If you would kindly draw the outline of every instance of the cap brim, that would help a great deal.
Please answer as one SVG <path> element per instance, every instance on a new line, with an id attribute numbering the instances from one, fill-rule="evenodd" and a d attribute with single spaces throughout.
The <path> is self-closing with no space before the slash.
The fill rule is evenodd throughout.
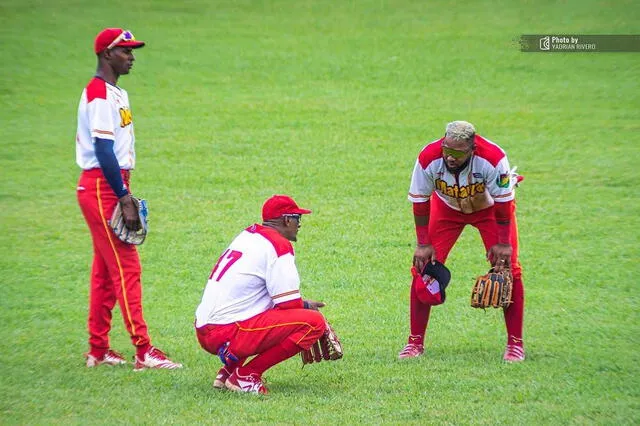
<path id="1" fill-rule="evenodd" d="M 145 46 L 145 42 L 141 41 L 131 41 L 127 42 L 121 42 L 116 45 L 116 47 L 129 47 L 134 49 L 139 48 Z"/>
<path id="2" fill-rule="evenodd" d="M 298 208 L 291 212 L 291 214 L 308 214 L 312 213 L 312 211 L 307 209 Z"/>

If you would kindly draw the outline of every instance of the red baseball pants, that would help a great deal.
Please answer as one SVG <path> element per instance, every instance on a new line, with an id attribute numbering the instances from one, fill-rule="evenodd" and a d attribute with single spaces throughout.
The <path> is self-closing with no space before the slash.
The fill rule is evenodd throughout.
<path id="1" fill-rule="evenodd" d="M 479 230 L 486 251 L 498 242 L 498 232 L 493 207 L 471 214 L 464 214 L 449 208 L 436 194 L 431 198 L 429 224 L 429 236 L 436 252 L 437 260 L 444 263 L 449 253 L 466 225 L 472 225 Z M 518 233 L 515 209 L 511 224 L 510 243 L 512 247 L 511 267 L 514 285 L 512 294 L 513 302 L 508 308 L 504 310 L 504 314 L 508 337 L 508 344 L 522 345 L 523 318 L 524 312 L 524 288 L 522 278 L 522 270 L 518 258 Z M 431 306 L 422 304 L 412 288 L 410 300 L 411 320 L 411 335 L 417 337 L 417 341 L 422 343 L 428 322 Z"/>
<path id="2" fill-rule="evenodd" d="M 196 329 L 197 338 L 201 346 L 208 352 L 216 355 L 220 346 L 229 341 L 229 351 L 241 359 L 264 352 L 288 339 L 301 350 L 308 349 L 321 337 L 325 330 L 325 320 L 322 314 L 318 311 L 306 309 L 270 309 L 249 319 L 229 324 L 219 325 L 210 324 Z"/>
<path id="3" fill-rule="evenodd" d="M 78 183 L 77 194 L 79 204 L 92 236 L 94 254 L 91 275 L 88 325 L 90 350 L 93 356 L 101 357 L 109 348 L 109 332 L 111 328 L 112 312 L 117 300 L 124 319 L 125 326 L 131 337 L 132 344 L 138 349 L 138 353 L 144 352 L 150 343 L 146 324 L 143 317 L 142 306 L 141 267 L 136 247 L 120 241 L 113 233 L 108 223 L 117 203 L 117 197 L 102 174 L 102 169 L 83 170 Z M 129 171 L 122 170 L 122 174 L 125 185 L 129 187 Z"/>

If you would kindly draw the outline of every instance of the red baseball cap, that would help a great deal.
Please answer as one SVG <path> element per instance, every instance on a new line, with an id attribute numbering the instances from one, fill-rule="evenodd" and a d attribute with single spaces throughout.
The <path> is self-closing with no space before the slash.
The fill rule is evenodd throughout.
<path id="1" fill-rule="evenodd" d="M 418 298 L 423 304 L 430 305 L 438 305 L 444 303 L 446 298 L 445 290 L 449 283 L 451 276 L 450 271 L 441 263 L 437 261 L 433 264 L 428 261 L 421 274 L 414 266 L 410 269 L 413 277 L 412 284 Z"/>
<path id="2" fill-rule="evenodd" d="M 286 195 L 275 195 L 265 201 L 262 210 L 262 219 L 265 221 L 277 218 L 287 214 L 310 214 L 311 210 L 300 208 L 292 198 Z"/>
<path id="3" fill-rule="evenodd" d="M 94 45 L 95 54 L 98 54 L 105 50 L 118 46 L 122 47 L 139 48 L 144 46 L 145 42 L 141 41 L 137 41 L 130 31 L 119 28 L 106 28 L 99 33 L 96 37 Z"/>

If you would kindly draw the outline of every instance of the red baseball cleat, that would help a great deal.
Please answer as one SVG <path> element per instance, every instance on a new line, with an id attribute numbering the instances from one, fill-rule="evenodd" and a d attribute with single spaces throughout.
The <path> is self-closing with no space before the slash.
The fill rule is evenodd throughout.
<path id="1" fill-rule="evenodd" d="M 102 359 L 94 356 L 89 353 L 85 354 L 87 359 L 86 364 L 87 367 L 90 368 L 103 364 L 110 365 L 110 366 L 126 364 L 126 361 L 122 355 L 110 349 L 103 355 Z"/>
<path id="2" fill-rule="evenodd" d="M 507 345 L 504 353 L 503 360 L 507 362 L 521 362 L 525 360 L 525 354 L 524 350 L 522 346 L 512 345 Z"/>
<path id="3" fill-rule="evenodd" d="M 424 348 L 423 344 L 408 343 L 399 354 L 398 357 L 400 359 L 413 358 L 421 356 L 424 352 Z"/>
<path id="4" fill-rule="evenodd" d="M 243 392 L 267 395 L 268 391 L 262 379 L 259 375 L 254 373 L 244 376 L 238 374 L 238 369 L 236 369 L 227 379 L 225 383 L 227 389 L 238 392 Z"/>
<path id="5" fill-rule="evenodd" d="M 213 383 L 213 387 L 217 389 L 226 389 L 225 383 L 231 374 L 228 370 L 226 366 L 223 366 L 218 372 L 216 377 Z"/>
<path id="6" fill-rule="evenodd" d="M 151 345 L 147 351 L 141 359 L 136 354 L 135 359 L 134 371 L 140 371 L 148 368 L 159 369 L 177 369 L 182 368 L 182 364 L 174 362 L 167 358 L 164 353 Z"/>

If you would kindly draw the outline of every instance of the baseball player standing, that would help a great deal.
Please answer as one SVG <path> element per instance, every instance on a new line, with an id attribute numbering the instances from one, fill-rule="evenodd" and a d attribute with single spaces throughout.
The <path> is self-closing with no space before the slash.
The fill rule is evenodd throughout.
<path id="1" fill-rule="evenodd" d="M 296 241 L 302 215 L 311 213 L 310 210 L 300 208 L 292 198 L 284 195 L 275 195 L 264 202 L 262 213 L 263 223 L 250 226 L 240 233 L 218 259 L 209 276 L 200 304 L 197 308 L 195 324 L 197 338 L 201 346 L 208 352 L 219 355 L 224 365 L 219 371 L 213 384 L 214 388 L 261 394 L 268 394 L 261 376 L 266 370 L 304 350 L 309 349 L 323 334 L 326 328 L 326 321 L 318 309 L 325 303 L 302 300 L 300 293 L 300 282 L 291 241 Z M 252 360 L 245 364 L 246 358 L 257 354 Z"/>
<path id="2" fill-rule="evenodd" d="M 518 260 L 518 237 L 514 188 L 520 178 L 512 173 L 505 153 L 499 146 L 477 134 L 473 125 L 464 121 L 454 121 L 446 126 L 446 136 L 425 146 L 418 156 L 413 172 L 408 198 L 412 202 L 417 236 L 417 245 L 412 263 L 421 272 L 425 264 L 437 260 L 443 263 L 466 225 L 472 225 L 478 229 L 484 244 L 489 262 L 498 269 L 510 268 L 513 276 L 513 302 L 504 312 L 507 334 L 507 343 L 503 358 L 507 362 L 524 361 L 525 357 L 522 335 L 523 326 L 524 294 L 521 266 Z M 398 356 L 402 359 L 420 356 L 424 350 L 424 339 L 432 305 L 421 303 L 413 286 L 410 295 L 410 334 L 407 344 Z"/>
<path id="3" fill-rule="evenodd" d="M 130 171 L 135 167 L 135 142 L 133 121 L 127 92 L 117 85 L 118 77 L 129 73 L 134 61 L 133 49 L 144 47 L 145 42 L 136 40 L 131 32 L 118 28 L 106 28 L 96 36 L 94 50 L 97 57 L 97 72 L 82 92 L 78 110 L 78 122 L 76 140 L 76 162 L 82 170 L 77 187 L 77 195 L 79 204 L 92 236 L 94 252 L 90 283 L 90 295 L 88 325 L 90 350 L 86 355 L 86 367 L 126 364 L 124 357 L 110 348 L 109 339 L 113 308 L 118 300 L 127 330 L 136 349 L 134 369 L 141 370 L 147 368 L 175 369 L 183 366 L 168 359 L 164 353 L 151 345 L 142 311 L 141 268 L 139 257 L 135 246 L 120 241 L 110 229 L 108 222 L 118 202 L 122 209 L 125 222 L 129 229 L 136 230 L 140 227 L 137 209 L 132 201 L 129 186 Z"/>

